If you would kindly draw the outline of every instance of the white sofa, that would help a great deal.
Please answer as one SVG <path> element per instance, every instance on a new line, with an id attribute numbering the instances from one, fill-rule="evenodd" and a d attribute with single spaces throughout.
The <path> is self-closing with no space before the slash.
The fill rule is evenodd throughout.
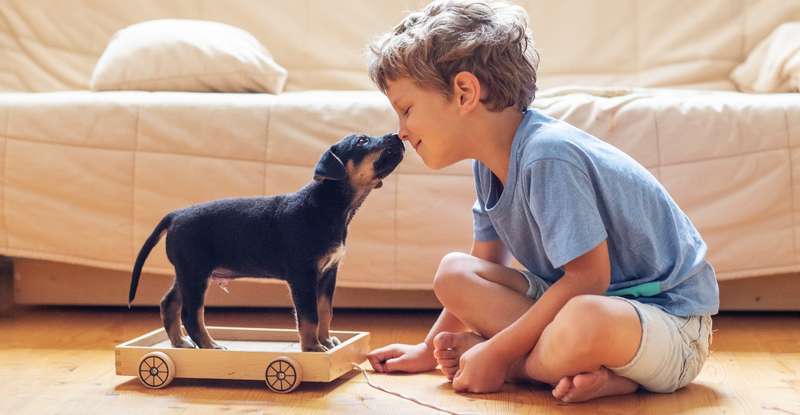
<path id="1" fill-rule="evenodd" d="M 396 129 L 396 118 L 386 98 L 375 89 L 366 75 L 365 44 L 377 34 L 390 30 L 408 10 L 422 6 L 422 1 L 319 1 L 179 0 L 106 1 L 8 0 L 0 4 L 0 255 L 15 259 L 18 303 L 124 304 L 128 274 L 140 245 L 164 213 L 187 204 L 222 197 L 281 193 L 295 190 L 311 178 L 312 166 L 329 144 L 354 131 L 379 134 Z M 800 137 L 800 94 L 746 94 L 737 92 L 728 75 L 780 23 L 800 19 L 800 2 L 793 0 L 535 0 L 517 2 L 527 8 L 542 59 L 535 107 L 584 129 L 628 152 L 659 178 L 701 231 L 720 280 L 800 271 Z M 452 250 L 468 251 L 471 239 L 471 206 L 474 197 L 470 164 L 466 161 L 439 171 L 428 170 L 412 150 L 396 173 L 369 197 L 351 225 L 347 255 L 340 271 L 339 287 L 430 292 L 433 273 L 442 255 Z M 286 92 L 279 95 L 124 91 L 88 92 L 91 71 L 112 35 L 125 26 L 145 20 L 170 17 L 221 21 L 245 29 L 257 37 L 289 72 Z M 160 242 L 144 268 L 164 286 L 172 272 Z M 260 297 L 219 297 L 215 292 L 209 304 L 271 305 Z M 154 304 L 161 292 L 154 291 L 138 304 Z M 394 305 L 418 304 L 395 295 Z M 350 305 L 368 304 L 369 298 L 356 296 Z"/>

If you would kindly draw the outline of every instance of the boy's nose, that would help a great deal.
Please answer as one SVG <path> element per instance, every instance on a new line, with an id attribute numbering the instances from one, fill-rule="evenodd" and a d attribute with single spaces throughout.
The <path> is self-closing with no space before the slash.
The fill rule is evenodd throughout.
<path id="1" fill-rule="evenodd" d="M 410 137 L 410 136 L 407 130 L 402 126 L 401 125 L 400 129 L 397 134 L 402 141 L 409 141 Z"/>

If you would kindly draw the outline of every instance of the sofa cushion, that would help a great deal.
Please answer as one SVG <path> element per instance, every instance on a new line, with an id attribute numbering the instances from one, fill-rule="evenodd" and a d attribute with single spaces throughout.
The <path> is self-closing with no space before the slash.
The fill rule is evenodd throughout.
<path id="1" fill-rule="evenodd" d="M 218 22 L 176 19 L 159 19 L 131 25 L 117 32 L 95 66 L 90 83 L 93 91 L 108 90 L 184 91 L 201 92 L 258 92 L 281 93 L 287 78 L 287 71 L 275 62 L 268 50 L 254 37 L 244 30 Z"/>
<path id="2" fill-rule="evenodd" d="M 771 35 L 757 46 L 750 54 L 744 63 L 736 67 L 731 74 L 731 78 L 742 92 L 795 92 L 800 91 L 800 22 L 784 23 L 773 31 Z"/>
<path id="3" fill-rule="evenodd" d="M 51 260 L 129 271 L 143 241 L 166 212 L 194 203 L 224 197 L 293 192 L 312 179 L 313 167 L 322 152 L 342 136 L 357 131 L 375 135 L 395 130 L 397 119 L 387 99 L 377 91 L 322 91 L 288 92 L 280 95 L 122 91 L 97 93 L 81 92 L 0 94 L 0 255 Z M 709 246 L 709 258 L 721 279 L 800 271 L 800 101 L 795 94 L 757 95 L 727 92 L 564 88 L 545 91 L 533 102 L 536 109 L 581 128 L 618 147 L 649 169 L 662 183 L 699 229 Z M 411 149 L 398 169 L 367 199 L 349 227 L 348 252 L 337 279 L 339 286 L 428 290 L 440 260 L 448 252 L 469 250 L 472 231 L 470 210 L 475 198 L 469 160 L 435 171 L 428 169 Z M 173 271 L 160 241 L 145 265 L 145 271 L 170 275 Z"/>

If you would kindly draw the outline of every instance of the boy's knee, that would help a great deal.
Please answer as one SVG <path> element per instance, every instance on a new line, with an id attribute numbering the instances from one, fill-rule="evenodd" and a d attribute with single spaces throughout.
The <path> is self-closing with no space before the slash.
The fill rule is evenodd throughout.
<path id="1" fill-rule="evenodd" d="M 451 252 L 444 256 L 441 261 L 433 280 L 433 289 L 439 301 L 444 303 L 451 293 L 457 292 L 459 287 L 463 287 L 464 278 L 471 272 L 471 265 L 475 262 L 475 258 L 467 254 L 458 252 Z"/>
<path id="2" fill-rule="evenodd" d="M 553 321 L 545 329 L 550 332 L 548 336 L 555 346 L 574 355 L 585 355 L 597 352 L 600 345 L 606 341 L 609 328 L 606 310 L 601 302 L 603 297 L 592 295 L 579 295 L 569 300 L 556 315 Z"/>

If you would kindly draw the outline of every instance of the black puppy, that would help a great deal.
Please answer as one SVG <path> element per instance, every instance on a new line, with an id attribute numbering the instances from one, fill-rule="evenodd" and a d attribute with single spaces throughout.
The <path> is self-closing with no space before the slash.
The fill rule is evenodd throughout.
<path id="1" fill-rule="evenodd" d="M 208 335 L 204 320 L 204 298 L 210 279 L 233 279 L 239 277 L 258 277 L 283 279 L 288 283 L 294 304 L 302 351 L 325 351 L 339 344 L 339 340 L 329 335 L 334 290 L 339 261 L 343 257 L 348 225 L 356 211 L 373 188 L 381 187 L 383 179 L 393 171 L 403 158 L 404 145 L 395 133 L 380 137 L 357 135 L 347 136 L 324 153 L 316 166 L 313 180 L 298 192 L 268 197 L 230 198 L 194 205 L 171 212 L 163 218 L 141 248 L 133 269 L 128 306 L 134 299 L 142 267 L 151 250 L 166 232 L 166 254 L 175 268 L 176 277 L 173 285 L 160 302 L 162 321 L 173 347 L 222 348 Z M 191 340 L 182 336 L 180 328 L 181 320 Z"/>

